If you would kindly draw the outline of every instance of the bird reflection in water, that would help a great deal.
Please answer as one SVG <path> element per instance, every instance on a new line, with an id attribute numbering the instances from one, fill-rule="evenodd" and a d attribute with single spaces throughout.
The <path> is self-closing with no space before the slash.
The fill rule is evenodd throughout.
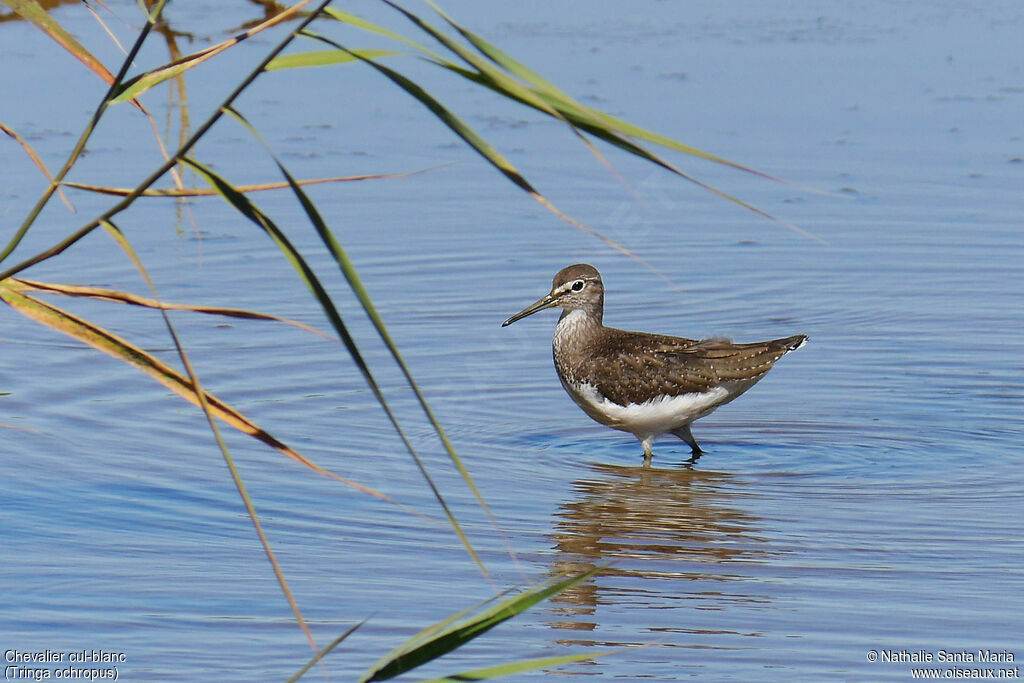
<path id="1" fill-rule="evenodd" d="M 555 575 L 582 572 L 599 565 L 613 564 L 595 578 L 571 588 L 552 600 L 557 621 L 550 624 L 556 628 L 580 631 L 593 630 L 597 624 L 595 613 L 599 604 L 617 603 L 664 608 L 720 609 L 729 602 L 764 602 L 764 596 L 730 592 L 725 583 L 746 577 L 738 562 L 757 562 L 771 555 L 766 540 L 758 535 L 760 518 L 742 510 L 740 503 L 746 495 L 734 481 L 734 474 L 687 469 L 646 468 L 591 464 L 595 476 L 574 482 L 575 496 L 560 506 L 555 519 L 554 547 L 558 551 L 550 571 Z"/>

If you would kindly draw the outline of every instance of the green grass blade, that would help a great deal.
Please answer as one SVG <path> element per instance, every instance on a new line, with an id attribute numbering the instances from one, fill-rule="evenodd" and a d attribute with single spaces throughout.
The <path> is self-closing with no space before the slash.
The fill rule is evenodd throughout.
<path id="1" fill-rule="evenodd" d="M 320 661 L 336 647 L 349 637 L 353 633 L 367 622 L 368 618 L 355 624 L 340 635 L 319 652 L 297 672 L 284 683 L 294 683 L 300 679 L 315 665 Z"/>
<path id="2" fill-rule="evenodd" d="M 441 56 L 422 45 L 404 36 L 347 12 L 331 7 L 325 7 L 322 13 L 340 22 L 353 26 L 362 30 L 384 36 L 402 43 L 414 49 L 435 59 L 444 61 Z"/>
<path id="3" fill-rule="evenodd" d="M 503 76 L 425 22 L 403 9 L 396 8 L 451 49 L 478 71 L 476 73 L 457 68 L 453 69 L 462 75 L 533 108 L 567 122 L 574 128 L 581 128 L 635 155 L 640 156 L 690 180 L 688 176 L 647 150 L 620 137 L 626 135 L 648 140 L 669 148 L 778 181 L 774 177 L 660 135 L 577 102 L 541 76 L 482 38 L 454 22 L 432 3 L 428 3 L 454 28 L 494 63 L 533 86 L 534 90 L 524 87 L 512 79 Z"/>
<path id="4" fill-rule="evenodd" d="M 286 48 L 303 29 L 311 23 L 331 0 L 322 0 L 315 10 L 303 19 L 296 28 L 282 39 L 241 82 L 236 85 L 224 100 L 221 106 L 208 117 L 175 152 L 137 186 L 132 192 L 106 211 L 52 246 L 0 272 L 0 282 L 32 266 L 59 254 L 95 230 L 103 220 L 109 220 L 129 206 L 144 192 L 178 164 L 221 117 L 224 108 L 230 106 L 255 80 L 263 72 L 263 68 Z M 21 241 L 48 200 L 48 195 L 44 195 L 36 205 L 0 254 L 0 262 L 6 259 Z M 119 82 L 129 67 L 153 25 L 153 21 L 167 0 L 159 0 L 151 13 L 151 21 L 147 23 L 124 63 L 123 67 L 115 82 Z M 101 104 L 65 166 L 56 176 L 56 182 L 61 181 L 77 157 L 106 107 L 105 99 Z"/>
<path id="5" fill-rule="evenodd" d="M 769 175 L 658 134 L 577 102 L 552 83 L 480 36 L 453 21 L 432 0 L 426 0 L 429 5 L 482 54 L 499 66 L 532 86 L 549 100 L 550 104 L 567 114 L 571 112 L 578 118 L 586 121 L 592 125 L 601 124 L 607 130 L 642 139 L 658 145 L 774 180 L 780 180 Z"/>
<path id="6" fill-rule="evenodd" d="M 373 60 L 364 58 L 341 45 L 325 37 L 307 31 L 305 35 L 318 39 L 346 53 L 354 55 L 389 79 L 425 106 L 450 129 L 511 181 L 522 189 L 533 195 L 539 194 L 508 160 L 473 129 L 417 84 L 398 72 Z"/>
<path id="7" fill-rule="evenodd" d="M 0 299 L 25 316 L 135 367 L 187 400 L 196 404 L 195 393 L 188 379 L 152 355 L 112 333 L 53 305 L 25 294 L 15 280 L 0 281 Z M 293 460 L 321 474 L 382 500 L 398 505 L 394 500 L 384 494 L 345 478 L 321 467 L 271 435 L 229 405 L 207 391 L 204 396 L 216 417 L 234 428 L 266 444 Z"/>
<path id="8" fill-rule="evenodd" d="M 561 118 L 560 114 L 532 91 L 490 64 L 487 60 L 481 59 L 474 53 L 453 40 L 418 16 L 387 0 L 382 0 L 401 13 L 420 29 L 427 33 L 475 69 L 484 78 L 490 80 L 491 86 L 497 91 L 520 100 L 557 118 Z M 440 66 L 447 66 L 451 63 L 444 62 Z"/>
<path id="9" fill-rule="evenodd" d="M 56 294 L 71 297 L 82 297 L 159 310 L 176 310 L 241 319 L 280 322 L 303 330 L 332 341 L 338 340 L 309 325 L 296 320 L 250 310 L 211 306 L 206 306 L 171 303 L 116 290 L 85 286 L 42 282 L 20 278 L 11 278 L 12 281 L 22 286 L 27 290 Z"/>
<path id="10" fill-rule="evenodd" d="M 348 255 L 308 196 L 251 124 L 237 111 L 231 109 L 231 113 L 260 142 L 271 156 L 296 196 L 324 244 L 337 263 L 352 290 L 409 384 L 426 416 L 445 448 L 448 455 L 482 508 L 497 528 L 497 521 L 434 413 L 404 360 Z M 510 554 L 514 555 L 509 544 Z"/>
<path id="11" fill-rule="evenodd" d="M 414 460 L 467 552 L 488 579 L 490 575 L 430 476 L 418 454 L 405 434 L 384 396 L 336 307 L 315 273 L 298 251 L 273 221 L 252 202 L 229 183 L 204 165 L 190 157 L 183 160 L 217 190 L 227 202 L 272 238 L 309 288 L 339 335 L 375 397 L 380 404 L 406 449 Z M 233 115 L 243 121 L 236 111 L 230 110 Z"/>
<path id="12" fill-rule="evenodd" d="M 147 14 L 147 21 L 140 32 L 135 42 L 123 61 L 118 73 L 109 80 L 110 88 L 94 111 L 92 116 L 69 154 L 62 167 L 17 229 L 0 252 L 0 264 L 4 261 L 19 245 L 63 180 L 80 157 L 87 143 L 107 108 L 108 100 L 123 79 L 159 17 L 167 0 L 157 0 Z M 4 274 L 0 275 L 0 280 L 5 279 L 17 271 L 46 258 L 42 253 L 24 262 L 14 269 L 9 268 Z M 88 229 L 81 229 L 64 241 L 70 245 L 99 226 L 99 220 L 95 220 Z M 46 252 L 59 253 L 60 248 L 58 244 Z M 25 6 L 34 5 L 38 8 L 37 3 L 17 0 Z M 102 217 L 106 219 L 112 218 L 113 212 Z M 43 12 L 46 21 L 50 21 L 50 17 Z M 174 164 L 168 163 L 167 170 Z M 141 110 L 141 103 L 136 103 Z"/>
<path id="13" fill-rule="evenodd" d="M 578 138 L 595 156 L 598 160 L 614 173 L 614 170 L 604 157 L 556 108 L 552 107 L 532 90 L 508 75 L 500 69 L 496 69 L 488 60 L 479 58 L 472 50 L 467 49 L 416 15 L 387 0 L 383 1 L 401 13 L 419 28 L 430 35 L 469 65 L 476 69 L 476 76 L 485 81 L 487 86 L 505 96 L 519 101 L 537 109 L 567 124 L 569 128 Z M 459 72 L 460 68 L 447 60 L 427 59 L 440 66 Z M 448 20 L 454 28 L 458 28 L 454 23 Z"/>
<path id="14" fill-rule="evenodd" d="M 0 132 L 3 132 L 19 144 L 34 164 L 46 178 L 49 183 L 57 187 L 56 191 L 63 202 L 72 213 L 76 211 L 74 207 L 67 198 L 63 191 L 56 182 L 43 161 L 38 155 L 30 144 L 26 141 L 15 131 L 0 121 Z"/>
<path id="15" fill-rule="evenodd" d="M 216 423 L 216 417 L 211 409 L 194 368 L 174 328 L 166 308 L 160 306 L 160 312 L 170 336 L 188 376 L 195 400 L 203 411 L 239 494 L 241 498 L 281 589 L 298 624 L 305 635 L 313 651 L 317 650 L 316 642 L 304 618 L 266 536 L 240 474 L 221 435 Z M 122 231 L 110 221 L 104 221 L 103 227 L 133 263 L 154 296 L 158 297 L 156 287 L 138 255 Z"/>
<path id="16" fill-rule="evenodd" d="M 362 174 L 351 176 L 340 176 L 304 179 L 296 182 L 302 186 L 330 183 L 338 183 L 405 178 L 429 172 L 452 164 L 450 162 L 403 173 L 379 174 Z M 143 197 L 204 197 L 219 196 L 215 189 L 209 188 L 160 188 L 154 189 L 150 188 L 137 194 Z M 136 191 L 132 189 L 97 185 L 71 181 L 62 181 L 62 186 L 96 193 L 117 196 L 127 196 Z M 236 186 L 237 190 L 243 193 L 261 192 L 289 188 L 287 182 L 275 182 L 241 186 Z"/>
<path id="17" fill-rule="evenodd" d="M 353 54 L 348 54 L 335 50 L 312 51 L 286 55 L 278 57 L 271 61 L 264 70 L 268 71 L 297 68 L 326 66 L 342 63 L 350 63 L 358 61 L 359 57 L 370 59 L 381 57 L 404 55 L 404 53 L 392 50 L 367 49 L 363 50 L 352 50 Z"/>
<path id="18" fill-rule="evenodd" d="M 553 595 L 557 594 L 601 571 L 604 567 L 598 567 L 567 578 L 550 580 L 500 602 L 474 616 L 449 626 L 426 640 L 418 639 L 405 644 L 397 654 L 392 654 L 376 664 L 360 679 L 360 683 L 389 679 L 416 668 L 460 647 L 498 625 Z"/>
<path id="19" fill-rule="evenodd" d="M 474 76 L 484 81 L 487 86 L 505 96 L 519 101 L 565 123 L 570 130 L 607 169 L 618 177 L 613 167 L 598 149 L 573 125 L 566 119 L 558 109 L 551 106 L 535 92 L 499 68 L 494 68 L 492 62 L 478 57 L 472 50 L 467 49 L 417 16 L 386 0 L 384 1 L 391 6 L 476 70 Z M 433 63 L 456 72 L 463 71 L 451 62 L 428 58 Z M 457 30 L 463 30 L 438 10 L 441 15 Z M 559 212 L 555 211 L 556 215 L 564 218 Z M 465 31 L 464 37 L 472 35 Z M 640 260 L 636 256 L 629 254 L 634 258 Z"/>
<path id="20" fill-rule="evenodd" d="M 624 246 L 563 213 L 529 183 L 510 162 L 469 126 L 419 86 L 401 74 L 372 60 L 363 60 L 380 72 L 423 104 L 457 135 L 465 141 L 507 178 L 530 195 L 535 200 L 555 215 L 576 228 L 594 235 L 619 252 L 635 260 L 671 284 L 667 277 L 648 262 Z M 347 48 L 325 37 L 308 32 L 304 35 L 315 38 L 346 52 L 350 52 Z M 515 99 L 515 95 L 509 94 L 499 86 L 492 85 L 495 90 Z M 493 82 L 484 76 L 477 75 L 486 85 Z M 451 66 L 456 71 L 462 71 L 459 67 Z"/>
<path id="21" fill-rule="evenodd" d="M 477 604 L 472 605 L 422 629 L 411 637 L 397 646 L 380 658 L 373 668 L 377 668 L 411 650 L 430 639 L 435 635 L 446 629 L 453 623 L 481 609 L 485 606 L 503 598 L 515 590 L 510 588 L 503 591 Z"/>
<path id="22" fill-rule="evenodd" d="M 505 74 L 460 45 L 420 18 L 388 0 L 382 0 L 404 15 L 421 29 L 427 32 L 475 69 L 481 77 L 489 81 L 485 85 L 554 117 L 568 122 L 575 128 L 576 121 L 567 121 L 570 113 L 574 119 L 611 133 L 615 130 L 614 124 L 626 124 L 637 133 L 647 133 L 644 129 L 614 118 L 577 102 L 546 80 L 485 40 L 454 22 L 431 2 L 427 1 L 447 22 L 492 62 L 508 72 L 533 85 L 537 90 L 532 90 Z M 676 149 L 707 159 L 743 168 L 733 163 L 688 146 L 663 138 L 677 145 Z M 648 153 L 646 158 L 659 161 L 655 156 Z"/>
<path id="23" fill-rule="evenodd" d="M 174 78 L 214 56 L 219 53 L 212 51 L 207 51 L 203 56 L 188 56 L 182 61 L 144 73 L 125 82 L 110 101 L 111 105 L 135 99 L 152 88 L 168 80 Z"/>
<path id="24" fill-rule="evenodd" d="M 108 84 L 113 84 L 115 77 L 111 72 L 55 20 L 50 16 L 36 0 L 0 0 L 17 14 L 39 28 Z"/>
<path id="25" fill-rule="evenodd" d="M 574 130 L 582 130 L 608 142 L 630 153 L 643 158 L 689 180 L 693 180 L 684 173 L 656 155 L 633 142 L 624 138 L 611 128 L 586 113 L 587 108 L 570 100 L 566 102 L 546 94 L 536 95 L 526 88 L 510 89 L 504 86 L 506 81 L 497 80 L 486 74 L 449 64 L 443 66 L 465 78 L 488 88 L 498 93 L 564 121 Z M 530 93 L 529 97 L 521 96 L 524 90 Z"/>
<path id="26" fill-rule="evenodd" d="M 468 681 L 485 680 L 503 677 L 534 670 L 558 666 L 566 664 L 589 660 L 622 652 L 624 648 L 610 650 L 601 650 L 593 652 L 544 657 L 523 660 L 459 673 L 443 677 L 420 681 L 419 683 L 464 683 Z"/>
<path id="27" fill-rule="evenodd" d="M 587 115 L 582 113 L 575 107 L 565 107 L 559 100 L 550 100 L 559 110 L 560 115 L 576 130 L 582 130 L 623 150 L 657 165 L 678 176 L 730 202 L 821 243 L 827 243 L 822 238 L 789 222 L 785 221 L 686 173 L 650 151 Z M 529 106 L 534 106 L 532 101 L 520 98 L 496 85 L 493 80 L 479 73 L 452 65 L 442 65 L 466 78 Z M 629 250 L 594 230 L 575 221 L 553 208 L 548 208 L 571 224 L 594 235 L 622 253 L 638 261 L 671 284 L 669 280 L 659 271 Z M 726 160 L 720 160 L 724 164 L 786 184 L 792 184 L 755 170 L 747 168 Z M 536 198 L 545 205 L 546 199 Z M 546 114 L 547 108 L 538 108 Z"/>
<path id="28" fill-rule="evenodd" d="M 314 0 L 301 0 L 301 1 L 242 33 L 217 44 L 183 57 L 163 66 L 150 70 L 123 83 L 116 91 L 109 103 L 114 104 L 135 99 L 148 90 L 197 66 L 263 31 L 291 18 Z"/>
<path id="29" fill-rule="evenodd" d="M 448 62 L 438 64 L 506 96 L 564 122 L 610 171 L 615 171 L 595 147 L 580 133 L 580 127 L 607 140 L 622 148 L 657 164 L 687 179 L 692 179 L 652 153 L 619 137 L 610 125 L 607 115 L 580 104 L 559 90 L 551 83 L 483 39 L 457 24 L 432 3 L 427 1 L 448 23 L 487 57 L 490 61 L 483 60 L 451 39 L 417 16 L 388 0 L 383 0 L 441 43 L 477 71 L 468 71 Z M 540 196 L 534 197 L 557 215 L 577 227 L 598 237 L 617 250 L 646 266 L 667 281 L 663 274 L 630 250 L 561 213 Z M 492 66 L 491 62 L 533 85 L 537 90 L 529 88 Z M 691 149 L 691 153 L 712 158 L 699 150 Z"/>
<path id="30" fill-rule="evenodd" d="M 431 0 L 426 0 L 450 25 L 492 62 L 533 87 L 529 96 L 523 97 L 521 88 L 510 88 L 505 80 L 496 78 L 494 70 L 482 66 L 479 60 L 471 58 L 455 43 L 410 13 L 384 0 L 388 4 L 393 6 L 451 49 L 476 69 L 476 73 L 454 67 L 450 63 L 441 65 L 549 115 L 553 107 L 558 112 L 554 117 L 567 122 L 575 129 L 581 129 L 626 151 L 656 164 L 714 194 L 741 207 L 778 223 L 809 238 L 825 243 L 820 237 L 707 184 L 682 171 L 640 145 L 626 139 L 632 137 L 770 180 L 792 186 L 793 184 L 766 173 L 682 143 L 580 103 L 570 97 L 549 81 L 484 39 L 456 23 L 441 11 Z M 547 104 L 537 106 L 538 97 Z M 807 191 L 818 192 L 810 188 L 800 188 Z"/>

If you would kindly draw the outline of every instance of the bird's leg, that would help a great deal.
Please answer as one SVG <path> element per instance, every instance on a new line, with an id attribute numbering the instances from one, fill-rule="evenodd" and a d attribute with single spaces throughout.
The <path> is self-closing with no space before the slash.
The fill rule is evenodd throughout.
<path id="1" fill-rule="evenodd" d="M 691 462 L 696 461 L 703 453 L 692 434 L 690 423 L 680 428 L 673 431 L 672 433 L 676 436 L 681 439 L 691 447 Z"/>
<path id="2" fill-rule="evenodd" d="M 642 445 L 644 449 L 644 460 L 643 467 L 648 469 L 651 465 L 653 453 L 652 448 L 653 439 L 642 439 Z"/>

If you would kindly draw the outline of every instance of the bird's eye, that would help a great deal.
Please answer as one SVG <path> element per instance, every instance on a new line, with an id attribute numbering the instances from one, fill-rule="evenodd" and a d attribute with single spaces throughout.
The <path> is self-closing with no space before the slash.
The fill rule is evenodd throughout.
<path id="1" fill-rule="evenodd" d="M 585 284 L 583 280 L 578 280 L 573 282 L 570 289 L 574 292 L 579 292 L 584 288 Z"/>

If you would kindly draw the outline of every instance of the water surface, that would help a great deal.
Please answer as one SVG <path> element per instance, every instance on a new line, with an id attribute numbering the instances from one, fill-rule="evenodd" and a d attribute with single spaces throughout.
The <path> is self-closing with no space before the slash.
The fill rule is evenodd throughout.
<path id="1" fill-rule="evenodd" d="M 652 129 L 828 194 L 815 194 L 678 157 L 682 168 L 818 236 L 817 241 L 749 213 L 651 167 L 608 150 L 626 188 L 558 125 L 416 64 L 407 67 L 501 149 L 559 208 L 633 250 L 673 283 L 553 217 L 490 169 L 407 97 L 364 68 L 273 75 L 239 104 L 298 177 L 408 171 L 450 161 L 457 164 L 403 180 L 312 188 L 310 193 L 344 242 L 414 373 L 491 506 L 504 538 L 478 509 L 300 211 L 285 192 L 257 197 L 320 269 L 405 426 L 500 587 L 605 564 L 609 571 L 494 631 L 423 675 L 441 675 L 518 657 L 656 644 L 558 670 L 559 675 L 666 680 L 908 680 L 911 664 L 867 661 L 869 651 L 1007 650 L 1022 659 L 1024 491 L 1021 481 L 1024 394 L 1022 182 L 1024 74 L 1017 45 L 1024 12 L 1017 4 L 858 3 L 618 3 L 497 5 L 455 1 L 446 10 L 582 99 Z M 278 680 L 292 674 L 309 655 L 200 413 L 134 371 L 7 311 L 3 327 L 0 564 L 0 641 L 4 648 L 125 652 L 124 680 Z M 207 387 L 317 462 L 430 515 L 430 522 L 314 475 L 236 433 L 224 433 L 303 612 L 321 645 L 369 614 L 373 617 L 326 665 L 333 679 L 348 680 L 417 629 L 494 592 L 468 559 L 356 370 L 338 345 L 283 326 L 176 314 L 174 319 Z M 499 322 L 545 292 L 555 271 L 571 262 L 591 262 L 605 275 L 609 325 L 695 337 L 725 334 L 742 342 L 805 333 L 812 338 L 748 394 L 693 427 L 707 453 L 691 470 L 687 446 L 668 437 L 656 445 L 655 468 L 645 471 L 638 442 L 586 419 L 561 391 L 549 358 L 554 312 L 499 329 Z M 180 208 L 151 199 L 120 218 L 167 300 L 256 308 L 327 328 L 309 296 L 271 243 L 215 199 Z M 27 95 L 2 107 L 0 119 L 29 139 L 52 170 L 58 167 L 103 89 L 22 21 L 0 23 L 0 88 Z M 73 179 L 130 186 L 157 161 L 145 122 L 124 107 L 96 137 Z M 146 291 L 134 273 L 99 234 L 28 276 Z M 239 128 L 224 123 L 196 152 L 238 183 L 276 180 L 273 165 Z M 250 7 L 190 4 L 169 8 L 185 52 L 225 38 L 210 26 L 237 27 L 257 16 Z M 173 361 L 160 317 L 111 305 L 61 301 L 65 305 Z M 43 188 L 36 170 L 8 143 L 0 173 L 0 224 L 9 235 Z M 261 38 L 189 83 L 190 114 L 198 121 L 270 44 Z M 49 245 L 109 204 L 77 193 L 78 215 L 50 207 L 15 258 Z M 111 64 L 118 58 L 86 14 L 71 6 L 53 15 Z M 368 3 L 352 8 L 408 33 L 410 29 Z M 153 41 L 151 63 L 166 59 L 166 46 Z M 147 102 L 159 113 L 167 94 L 154 91 Z M 134 17 L 132 3 L 112 3 L 122 16 Z"/>

